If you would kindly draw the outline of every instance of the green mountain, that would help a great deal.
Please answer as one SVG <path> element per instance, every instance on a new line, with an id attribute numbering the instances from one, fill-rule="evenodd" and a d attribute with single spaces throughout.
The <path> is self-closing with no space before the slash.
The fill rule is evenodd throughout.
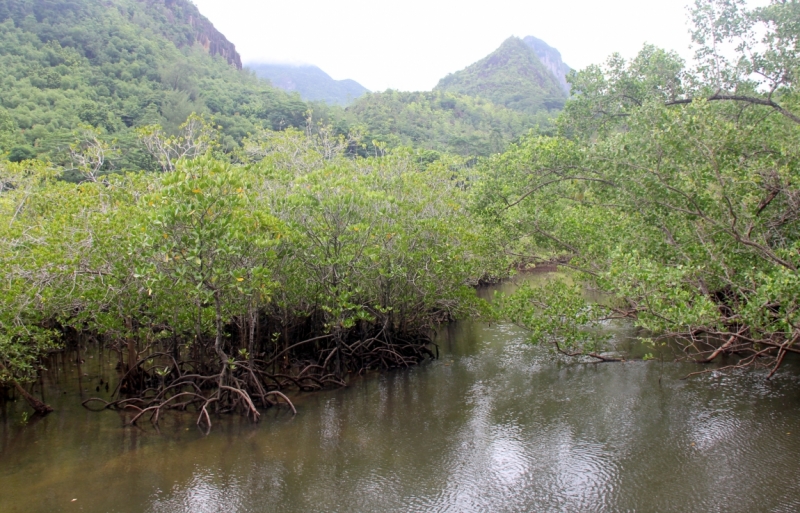
<path id="1" fill-rule="evenodd" d="M 286 81 L 294 81 L 294 94 L 272 86 L 249 69 L 243 69 L 235 46 L 206 19 L 189 0 L 1 0 L 0 5 L 0 139 L 0 157 L 15 160 L 36 157 L 70 168 L 72 158 L 69 147 L 85 139 L 88 126 L 110 147 L 119 150 L 104 163 L 103 171 L 159 168 L 140 142 L 136 129 L 157 123 L 173 135 L 192 112 L 209 115 L 222 130 L 222 151 L 233 151 L 246 136 L 262 128 L 304 127 L 309 106 L 300 97 L 334 103 L 358 96 L 346 109 L 320 103 L 314 106 L 314 119 L 335 125 L 339 134 L 358 126 L 368 144 L 375 141 L 391 146 L 410 145 L 425 149 L 469 155 L 485 155 L 502 150 L 508 143 L 535 126 L 547 128 L 550 123 L 548 109 L 560 106 L 565 94 L 529 47 L 517 39 L 508 40 L 497 52 L 464 71 L 445 78 L 437 91 L 417 93 L 364 93 L 364 88 L 351 81 L 334 81 L 318 68 L 304 67 L 271 77 L 277 85 L 290 88 Z M 534 77 L 551 89 L 533 88 Z M 265 66 L 259 72 L 278 72 Z"/>
<path id="2" fill-rule="evenodd" d="M 359 125 L 365 129 L 368 140 L 376 140 L 391 146 L 409 146 L 442 152 L 448 152 L 466 156 L 475 155 L 486 155 L 502 151 L 512 141 L 535 127 L 548 128 L 552 120 L 546 112 L 533 115 L 508 109 L 482 98 L 467 96 L 439 90 L 428 92 L 405 92 L 389 90 L 381 93 L 367 93 L 345 109 L 344 120 L 351 125 Z"/>
<path id="3" fill-rule="evenodd" d="M 224 146 L 231 147 L 258 127 L 276 128 L 303 125 L 307 106 L 300 98 L 273 87 L 241 67 L 241 60 L 233 44 L 217 31 L 189 0 L 3 0 L 0 4 L 0 122 L 0 154 L 10 151 L 13 159 L 35 156 L 65 162 L 65 149 L 75 140 L 77 128 L 90 124 L 121 149 L 122 157 L 114 165 L 121 169 L 152 167 L 137 141 L 135 131 L 138 126 L 158 123 L 171 133 L 193 112 L 211 115 L 222 128 Z"/>
<path id="4" fill-rule="evenodd" d="M 294 65 L 263 63 L 248 63 L 247 68 L 252 70 L 258 77 L 267 79 L 275 86 L 289 92 L 298 92 L 304 101 L 322 101 L 330 105 L 346 105 L 369 91 L 353 79 L 335 80 L 318 67 L 309 65 Z"/>
<path id="5" fill-rule="evenodd" d="M 486 57 L 462 70 L 448 75 L 439 81 L 435 90 L 485 98 L 495 103 L 517 111 L 532 114 L 544 111 L 558 110 L 563 107 L 567 94 L 559 80 L 540 59 L 534 49 L 519 38 L 510 37 L 498 49 Z"/>

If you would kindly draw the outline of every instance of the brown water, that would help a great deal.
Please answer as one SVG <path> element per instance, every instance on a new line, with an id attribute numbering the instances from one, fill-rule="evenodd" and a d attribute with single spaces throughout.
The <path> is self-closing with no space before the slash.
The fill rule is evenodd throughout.
<path id="1" fill-rule="evenodd" d="M 146 423 L 143 429 L 124 427 L 126 413 L 86 411 L 79 406 L 80 391 L 91 397 L 99 380 L 114 374 L 112 363 L 87 356 L 79 374 L 73 362 L 63 362 L 49 373 L 44 395 L 58 411 L 42 419 L 24 419 L 24 404 L 10 403 L 0 415 L 0 512 L 74 511 L 113 512 L 474 511 L 566 511 L 711 512 L 800 511 L 800 367 L 791 361 L 773 381 L 764 381 L 764 373 L 711 374 L 685 382 L 679 379 L 697 366 L 657 361 L 599 364 L 559 360 L 547 348 L 529 346 L 522 331 L 507 325 L 460 322 L 440 332 L 441 359 L 412 369 L 365 377 L 345 389 L 293 396 L 299 412 L 295 418 L 284 409 L 268 409 L 257 426 L 238 416 L 217 419 L 209 436 L 194 427 L 195 415 L 167 414 L 158 432 Z M 623 326 L 609 326 L 624 347 L 630 331 Z"/>

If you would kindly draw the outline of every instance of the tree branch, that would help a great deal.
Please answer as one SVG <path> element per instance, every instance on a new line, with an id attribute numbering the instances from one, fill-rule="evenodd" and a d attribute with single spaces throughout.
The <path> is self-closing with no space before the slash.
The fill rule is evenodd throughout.
<path id="1" fill-rule="evenodd" d="M 800 117 L 791 112 L 772 100 L 742 95 L 735 95 L 721 94 L 717 93 L 709 97 L 703 98 L 706 101 L 733 101 L 765 106 L 769 107 L 798 124 L 800 124 Z M 670 101 L 665 103 L 666 106 L 685 104 L 691 104 L 699 98 L 687 98 L 683 99 Z"/>

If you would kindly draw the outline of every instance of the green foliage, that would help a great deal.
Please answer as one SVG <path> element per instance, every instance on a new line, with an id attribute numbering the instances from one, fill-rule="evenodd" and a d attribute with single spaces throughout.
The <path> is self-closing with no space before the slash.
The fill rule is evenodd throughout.
<path id="1" fill-rule="evenodd" d="M 559 137 L 527 137 L 504 154 L 487 160 L 473 209 L 512 242 L 507 246 L 536 260 L 561 259 L 584 271 L 584 279 L 613 298 L 614 315 L 633 317 L 638 325 L 655 333 L 680 335 L 700 351 L 732 336 L 745 345 L 755 342 L 770 348 L 794 344 L 800 331 L 800 309 L 797 273 L 800 266 L 800 192 L 797 187 L 800 135 L 793 55 L 797 42 L 796 2 L 774 3 L 768 8 L 745 12 L 739 2 L 709 1 L 697 2 L 695 38 L 702 46 L 697 70 L 686 70 L 676 56 L 648 46 L 629 63 L 614 55 L 604 67 L 589 67 L 572 78 L 576 93 L 559 121 Z M 740 46 L 741 58 L 726 68 L 724 59 L 717 60 L 715 76 L 708 67 L 715 50 L 708 41 L 722 42 L 728 36 L 754 41 L 756 21 L 763 20 L 763 53 L 755 54 Z M 779 71 L 784 80 L 772 90 L 763 88 L 770 74 L 758 88 L 747 73 L 756 69 Z M 540 321 L 547 309 L 536 305 L 526 312 Z M 538 326 L 514 309 L 507 311 L 528 326 Z M 703 18 L 714 11 L 716 19 Z"/>
<path id="2" fill-rule="evenodd" d="M 167 135 L 161 125 L 149 125 L 137 129 L 137 134 L 148 151 L 157 162 L 162 171 L 173 171 L 178 161 L 182 159 L 191 159 L 215 150 L 220 147 L 218 129 L 222 127 L 215 127 L 212 122 L 199 115 L 192 113 L 183 124 L 179 126 L 177 135 Z"/>
<path id="3" fill-rule="evenodd" d="M 43 164 L 31 161 L 13 163 L 0 161 L 0 216 L 3 220 L 0 229 L 0 265 L 4 270 L 1 286 L 3 307 L 0 311 L 0 384 L 15 377 L 19 379 L 33 379 L 36 375 L 38 359 L 43 353 L 57 345 L 58 339 L 55 332 L 43 322 L 42 310 L 36 306 L 40 299 L 32 279 L 34 274 L 46 274 L 48 263 L 40 257 L 47 252 L 37 245 L 44 240 L 38 238 L 41 234 L 35 224 L 26 226 L 18 221 L 21 212 L 29 206 L 35 193 L 43 187 L 52 186 L 56 173 Z"/>
<path id="4" fill-rule="evenodd" d="M 686 93 L 684 63 L 674 52 L 669 52 L 646 44 L 636 57 L 628 62 L 618 54 L 612 55 L 603 66 L 591 65 L 571 77 L 574 95 L 566 105 L 565 114 L 559 121 L 562 132 L 573 137 L 603 135 L 625 127 L 629 116 L 647 102 L 662 104 L 683 98 Z"/>
<path id="5" fill-rule="evenodd" d="M 35 150 L 31 147 L 26 145 L 18 145 L 12 147 L 8 153 L 7 159 L 11 162 L 18 163 L 26 160 L 30 160 L 34 158 L 36 154 Z"/>
<path id="6" fill-rule="evenodd" d="M 533 286 L 526 284 L 509 296 L 501 296 L 497 298 L 495 307 L 500 315 L 525 328 L 530 332 L 530 338 L 533 343 L 541 343 L 552 344 L 558 352 L 572 356 L 580 354 L 596 354 L 603 350 L 608 335 L 601 331 L 603 319 L 608 312 L 607 308 L 587 301 L 583 296 L 580 286 L 568 283 L 564 280 L 554 280 L 542 286 Z"/>
<path id="7" fill-rule="evenodd" d="M 0 106 L 0 154 L 7 152 L 13 147 L 18 145 L 22 140 L 21 134 L 10 114 Z"/>

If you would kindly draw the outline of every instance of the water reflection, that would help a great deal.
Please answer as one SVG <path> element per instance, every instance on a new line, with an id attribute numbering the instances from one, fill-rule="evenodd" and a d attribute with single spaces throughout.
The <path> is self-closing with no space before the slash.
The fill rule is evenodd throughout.
<path id="1" fill-rule="evenodd" d="M 800 407 L 798 365 L 793 362 L 771 383 L 760 373 L 709 375 L 688 382 L 678 379 L 695 368 L 685 364 L 650 362 L 588 364 L 553 359 L 549 349 L 525 344 L 525 334 L 511 326 L 463 323 L 443 329 L 439 340 L 443 359 L 410 370 L 363 377 L 344 390 L 296 395 L 297 417 L 280 410 L 268 410 L 257 427 L 240 418 L 219 419 L 208 437 L 194 427 L 194 415 L 169 415 L 160 431 L 124 428 L 125 416 L 113 412 L 93 413 L 76 406 L 75 392 L 109 373 L 98 359 L 87 360 L 79 385 L 74 367 L 60 368 L 60 385 L 74 391 L 53 401 L 59 411 L 22 429 L 15 404 L 0 425 L 0 511 L 149 511 L 153 512 L 298 511 L 799 511 L 800 501 L 792 491 L 800 475 Z"/>

